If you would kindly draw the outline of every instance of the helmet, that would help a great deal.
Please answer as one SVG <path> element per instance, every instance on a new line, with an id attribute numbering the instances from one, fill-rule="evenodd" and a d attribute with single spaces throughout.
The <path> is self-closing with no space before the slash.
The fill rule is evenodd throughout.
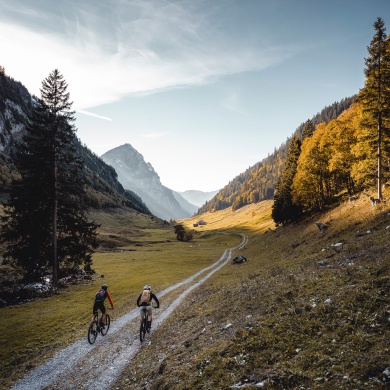
<path id="1" fill-rule="evenodd" d="M 103 284 L 102 287 L 102 289 L 107 290 L 108 288 L 109 287 L 105 284 Z"/>
<path id="2" fill-rule="evenodd" d="M 149 285 L 145 285 L 144 288 L 144 290 L 151 290 L 151 286 Z"/>

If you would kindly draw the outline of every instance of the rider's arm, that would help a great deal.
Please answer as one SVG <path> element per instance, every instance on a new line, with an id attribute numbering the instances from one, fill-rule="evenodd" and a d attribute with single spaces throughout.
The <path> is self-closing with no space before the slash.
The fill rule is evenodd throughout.
<path id="1" fill-rule="evenodd" d="M 155 300 L 157 304 L 157 308 L 159 308 L 160 305 L 159 302 L 158 298 L 152 293 L 151 296 L 151 298 Z"/>
<path id="2" fill-rule="evenodd" d="M 137 305 L 139 308 L 140 304 L 139 304 L 142 294 L 143 293 L 141 293 L 138 298 L 137 301 Z"/>
<path id="3" fill-rule="evenodd" d="M 110 294 L 107 290 L 107 297 L 108 297 L 112 310 L 114 307 L 114 305 Z"/>

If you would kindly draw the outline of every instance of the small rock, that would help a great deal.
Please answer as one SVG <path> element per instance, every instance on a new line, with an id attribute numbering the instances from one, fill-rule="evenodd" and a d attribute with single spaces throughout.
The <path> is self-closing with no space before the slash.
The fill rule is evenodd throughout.
<path id="1" fill-rule="evenodd" d="M 227 323 L 229 324 L 225 325 L 223 329 L 228 329 L 233 325 L 231 323 Z"/>

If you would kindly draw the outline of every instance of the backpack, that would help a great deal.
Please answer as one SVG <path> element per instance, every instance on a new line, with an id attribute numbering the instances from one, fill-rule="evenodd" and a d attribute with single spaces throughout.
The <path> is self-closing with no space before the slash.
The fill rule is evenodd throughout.
<path id="1" fill-rule="evenodd" d="M 104 301 L 106 298 L 106 291 L 102 289 L 101 289 L 96 293 L 95 298 L 95 300 L 98 301 Z"/>
<path id="2" fill-rule="evenodd" d="M 140 304 L 144 306 L 145 305 L 149 305 L 151 300 L 151 291 L 149 290 L 143 290 L 142 294 L 141 295 Z"/>

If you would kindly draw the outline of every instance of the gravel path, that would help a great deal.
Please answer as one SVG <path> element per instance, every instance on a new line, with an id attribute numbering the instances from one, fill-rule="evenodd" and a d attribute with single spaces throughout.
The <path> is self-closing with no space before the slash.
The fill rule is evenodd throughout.
<path id="1" fill-rule="evenodd" d="M 139 340 L 139 309 L 137 308 L 112 322 L 107 336 L 103 337 L 99 335 L 95 343 L 91 346 L 85 337 L 61 351 L 46 363 L 36 368 L 14 386 L 11 390 L 66 389 L 83 389 L 110 388 L 119 377 L 124 367 L 128 365 L 141 348 L 141 344 Z M 153 328 L 149 336 L 152 337 L 153 333 L 190 293 L 231 260 L 232 251 L 245 246 L 248 240 L 247 236 L 242 235 L 243 239 L 239 246 L 225 250 L 219 260 L 185 280 L 170 287 L 158 293 L 159 301 L 164 295 L 188 284 L 186 289 L 173 298 L 172 302 L 164 303 L 164 309 L 154 311 Z"/>

